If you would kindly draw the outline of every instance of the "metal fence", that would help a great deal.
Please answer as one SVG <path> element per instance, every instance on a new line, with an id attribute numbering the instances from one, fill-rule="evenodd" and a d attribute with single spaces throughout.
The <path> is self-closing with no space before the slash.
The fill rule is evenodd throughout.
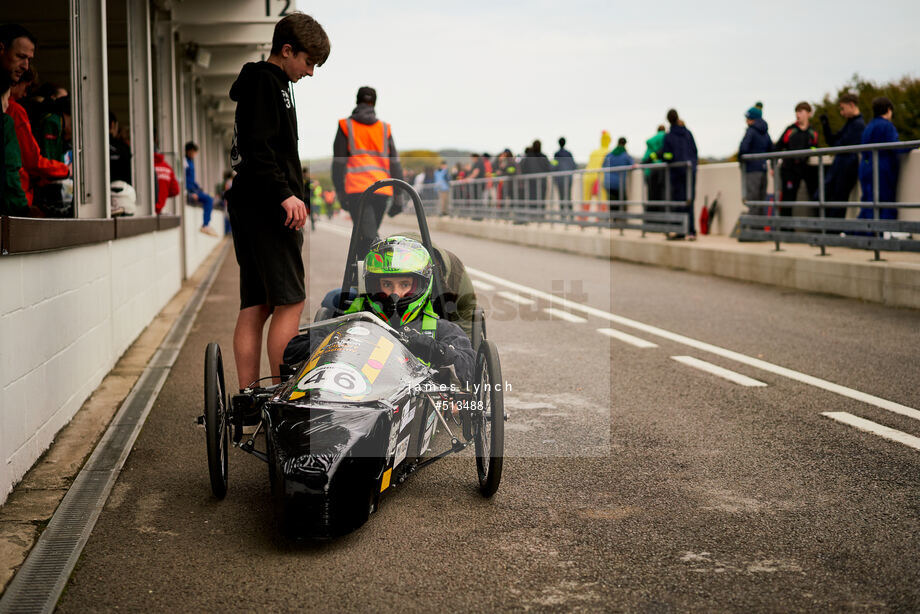
<path id="1" fill-rule="evenodd" d="M 777 195 L 782 191 L 783 160 L 817 157 L 817 193 L 808 195 L 815 200 L 768 201 L 742 199 L 749 212 L 739 217 L 738 238 L 743 241 L 773 241 L 778 251 L 782 242 L 805 243 L 820 247 L 820 255 L 826 255 L 826 246 L 840 246 L 874 251 L 875 259 L 880 260 L 880 251 L 920 251 L 920 241 L 911 238 L 912 233 L 920 233 L 920 222 L 897 220 L 899 210 L 920 208 L 920 203 L 880 201 L 879 152 L 895 150 L 896 155 L 920 146 L 920 140 L 913 141 L 741 155 L 742 161 L 766 160 L 774 172 Z M 825 197 L 826 155 L 850 154 L 858 156 L 864 152 L 870 152 L 873 176 L 871 200 L 854 201 L 827 201 Z M 746 165 L 742 163 L 742 186 L 746 185 Z M 852 217 L 857 209 L 861 209 L 856 217 Z M 793 215 L 804 211 L 805 215 Z"/>
<path id="2" fill-rule="evenodd" d="M 458 218 L 503 220 L 516 224 L 545 223 L 571 226 L 637 230 L 641 231 L 684 234 L 688 232 L 688 213 L 694 178 L 691 162 L 660 163 L 541 173 L 500 175 L 483 178 L 454 180 L 450 182 L 449 196 L 446 203 L 440 202 L 434 184 L 424 184 L 420 192 L 427 215 L 447 215 Z M 685 173 L 686 198 L 672 201 L 672 174 L 676 172 Z M 620 189 L 603 199 L 606 174 L 618 175 Z M 643 176 L 640 199 L 629 200 L 628 181 Z M 597 193 L 586 194 L 586 186 L 598 185 Z M 660 183 L 660 189 L 655 190 L 650 178 Z M 643 172 L 632 173 L 635 168 Z"/>

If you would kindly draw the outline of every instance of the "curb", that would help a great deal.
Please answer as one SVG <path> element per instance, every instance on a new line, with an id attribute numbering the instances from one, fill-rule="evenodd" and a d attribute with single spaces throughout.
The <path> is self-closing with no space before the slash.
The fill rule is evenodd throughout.
<path id="1" fill-rule="evenodd" d="M 659 234 L 647 234 L 644 238 L 636 231 L 617 232 L 605 229 L 535 225 L 519 226 L 507 222 L 477 221 L 445 217 L 429 219 L 431 231 L 440 231 L 599 258 L 658 266 L 739 280 L 859 299 L 888 306 L 920 309 L 920 254 L 889 252 L 882 254 L 888 260 L 870 261 L 872 252 L 834 247 L 827 257 L 819 257 L 817 248 L 804 244 L 782 244 L 782 251 L 774 251 L 772 243 L 742 243 L 728 237 L 704 236 L 694 242 L 668 242 Z M 394 226 L 411 226 L 409 217 L 397 216 L 388 222 Z"/>

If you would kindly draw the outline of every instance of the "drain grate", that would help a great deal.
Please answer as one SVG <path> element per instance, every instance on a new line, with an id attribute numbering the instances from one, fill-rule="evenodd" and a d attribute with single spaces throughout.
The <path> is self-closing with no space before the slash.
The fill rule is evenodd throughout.
<path id="1" fill-rule="evenodd" d="M 0 599 L 0 614 L 49 613 L 53 611 L 69 577 L 87 541 L 138 434 L 174 363 L 207 293 L 210 289 L 228 250 L 228 244 L 223 247 L 208 275 L 183 310 L 125 400 L 87 462 L 76 478 L 38 541 Z"/>

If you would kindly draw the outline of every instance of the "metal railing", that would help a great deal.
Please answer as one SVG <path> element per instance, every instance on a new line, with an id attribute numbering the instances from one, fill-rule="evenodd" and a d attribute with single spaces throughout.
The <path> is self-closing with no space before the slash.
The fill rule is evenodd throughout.
<path id="1" fill-rule="evenodd" d="M 920 146 L 920 140 L 911 141 L 751 154 L 741 155 L 742 185 L 746 185 L 746 166 L 743 162 L 765 160 L 775 171 L 775 194 L 782 193 L 782 160 L 817 157 L 817 200 L 765 201 L 743 199 L 743 204 L 749 208 L 766 209 L 766 214 L 745 213 L 739 217 L 738 239 L 752 241 L 773 241 L 778 252 L 782 243 L 805 243 L 820 247 L 820 255 L 826 255 L 826 246 L 839 246 L 874 251 L 875 260 L 880 260 L 880 251 L 920 251 L 920 241 L 908 238 L 913 233 L 920 233 L 920 222 L 881 218 L 882 210 L 896 210 L 920 208 L 920 203 L 881 202 L 879 194 L 879 152 L 891 150 L 901 153 Z M 858 156 L 863 152 L 872 152 L 873 191 L 871 201 L 826 201 L 825 196 L 825 155 L 849 154 Z M 817 208 L 817 215 L 794 216 L 792 207 L 808 207 L 813 214 Z M 847 218 L 839 215 L 855 208 L 865 209 L 858 218 Z M 872 211 L 872 218 L 866 217 L 868 209 Z"/>
<path id="2" fill-rule="evenodd" d="M 424 209 L 429 216 L 442 214 L 463 218 L 504 220 L 516 224 L 545 223 L 569 226 L 607 228 L 623 230 L 632 229 L 641 231 L 686 234 L 688 230 L 688 207 L 692 193 L 693 171 L 691 162 L 682 162 L 647 164 L 526 174 L 519 173 L 472 179 L 451 180 L 446 211 L 442 211 L 435 190 L 422 191 Z M 649 199 L 649 181 L 643 181 L 640 200 L 627 199 L 627 176 L 641 176 L 645 173 L 630 173 L 635 169 L 660 174 L 662 185 L 660 198 Z M 604 200 L 599 189 L 597 194 L 584 194 L 586 184 L 596 180 L 603 188 L 607 173 L 619 173 L 619 190 Z M 685 168 L 686 199 L 671 200 L 671 170 Z"/>

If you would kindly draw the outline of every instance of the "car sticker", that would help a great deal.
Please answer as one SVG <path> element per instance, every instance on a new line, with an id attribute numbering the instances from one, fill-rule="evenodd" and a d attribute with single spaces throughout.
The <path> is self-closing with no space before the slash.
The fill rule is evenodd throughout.
<path id="1" fill-rule="evenodd" d="M 392 457 L 395 451 L 399 433 L 399 423 L 394 420 L 391 426 L 391 430 L 389 436 L 389 441 L 387 455 L 388 459 Z"/>
<path id="2" fill-rule="evenodd" d="M 366 364 L 362 367 L 361 372 L 366 376 L 369 383 L 373 384 L 390 355 L 395 344 L 385 337 L 381 336 L 378 341 L 367 360 Z"/>
<path id="3" fill-rule="evenodd" d="M 394 460 L 393 466 L 395 467 L 406 458 L 410 438 L 407 436 L 401 441 L 399 443 L 396 450 L 396 456 Z"/>
<path id="4" fill-rule="evenodd" d="M 432 410 L 428 417 L 426 424 L 426 430 L 421 448 L 420 449 L 420 454 L 424 453 L 428 449 L 431 438 L 435 429 L 435 414 Z"/>
<path id="5" fill-rule="evenodd" d="M 362 326 L 353 326 L 346 331 L 346 332 L 354 335 L 363 336 L 370 335 L 370 330 Z"/>
<path id="6" fill-rule="evenodd" d="M 318 362 L 322 354 L 321 350 L 331 341 L 334 335 L 334 332 L 328 335 L 320 344 L 314 352 L 313 357 L 303 369 L 299 377 L 301 377 L 314 368 Z"/>
<path id="7" fill-rule="evenodd" d="M 407 427 L 415 416 L 415 408 L 411 405 L 411 401 L 407 401 L 405 405 L 402 410 L 402 417 L 400 425 L 400 432 Z"/>
<path id="8" fill-rule="evenodd" d="M 316 389 L 343 395 L 357 395 L 366 393 L 369 387 L 367 383 L 354 366 L 344 363 L 328 363 L 312 370 L 304 375 L 297 383 L 296 390 L 301 391 Z"/>

